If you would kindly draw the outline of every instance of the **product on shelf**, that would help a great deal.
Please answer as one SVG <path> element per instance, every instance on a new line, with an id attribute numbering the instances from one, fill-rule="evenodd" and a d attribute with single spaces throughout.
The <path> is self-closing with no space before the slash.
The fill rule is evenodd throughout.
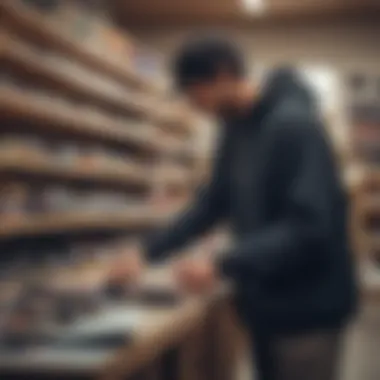
<path id="1" fill-rule="evenodd" d="M 17 182 L 4 182 L 0 184 L 0 213 L 2 217 L 2 223 L 10 223 L 18 220 L 24 216 L 28 201 L 29 200 L 30 188 L 25 184 Z"/>
<path id="2" fill-rule="evenodd" d="M 68 212 L 72 211 L 81 212 L 117 212 L 124 209 L 127 210 L 129 206 L 137 205 L 139 203 L 134 198 L 122 193 L 110 191 L 91 191 L 68 189 L 64 187 L 56 186 L 54 187 L 47 187 L 41 192 L 42 202 L 44 204 L 46 212 Z"/>
<path id="3" fill-rule="evenodd" d="M 163 100 L 152 91 L 156 86 L 148 82 L 157 72 L 161 57 L 110 25 L 105 0 L 86 1 L 58 0 L 50 3 L 49 12 L 41 12 L 48 3 L 43 0 L 24 0 L 38 6 L 31 12 L 11 1 L 8 12 L 15 22 L 5 27 L 4 70 L 0 76 L 1 108 L 3 133 L 0 143 L 0 161 L 3 165 L 5 177 L 0 186 L 0 241 L 5 244 L 0 271 L 0 348 L 29 349 L 36 347 L 84 348 L 93 350 L 125 345 L 138 317 L 128 307 L 142 304 L 171 306 L 182 299 L 182 294 L 165 272 L 163 277 L 146 278 L 136 287 L 128 285 L 127 280 L 113 277 L 112 268 L 137 244 L 133 216 L 137 225 L 158 223 L 170 211 L 177 200 L 167 189 L 166 183 L 186 185 L 191 171 L 179 161 L 189 161 L 191 143 L 183 131 L 188 131 L 189 113 L 182 103 Z M 129 181 L 144 182 L 144 176 L 151 192 L 137 195 L 129 186 Z M 126 230 L 131 220 L 131 231 Z"/>

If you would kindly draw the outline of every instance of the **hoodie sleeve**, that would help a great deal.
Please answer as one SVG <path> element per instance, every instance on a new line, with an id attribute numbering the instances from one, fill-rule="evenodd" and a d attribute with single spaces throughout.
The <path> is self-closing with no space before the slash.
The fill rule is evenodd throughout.
<path id="1" fill-rule="evenodd" d="M 284 202 L 283 213 L 277 220 L 248 236 L 231 250 L 222 255 L 219 263 L 221 272 L 228 277 L 240 276 L 243 272 L 259 278 L 272 279 L 290 275 L 307 261 L 318 260 L 314 255 L 315 249 L 309 250 L 312 245 L 322 246 L 330 238 L 332 231 L 332 213 L 336 190 L 336 180 L 332 152 L 323 133 L 323 128 L 315 120 L 295 120 L 284 124 L 277 130 L 268 170 L 279 179 L 276 183 Z"/>
<path id="2" fill-rule="evenodd" d="M 206 232 L 220 220 L 225 217 L 228 209 L 225 181 L 226 160 L 227 152 L 227 138 L 224 137 L 216 153 L 214 163 L 214 167 L 210 182 L 199 190 L 192 204 L 169 224 L 166 228 L 148 237 L 143 244 L 143 248 L 148 258 L 152 260 L 163 259 L 174 250 L 179 249 L 183 246 L 190 240 Z"/>

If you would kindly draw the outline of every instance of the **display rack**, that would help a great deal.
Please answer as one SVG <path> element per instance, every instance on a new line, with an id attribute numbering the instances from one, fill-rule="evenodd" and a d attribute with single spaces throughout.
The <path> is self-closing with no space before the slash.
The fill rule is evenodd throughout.
<path id="1" fill-rule="evenodd" d="M 84 318 L 102 324 L 104 332 L 97 324 L 89 339 L 112 336 L 114 326 L 108 319 L 109 303 L 121 306 L 116 316 L 119 321 L 134 315 L 129 292 L 124 293 L 125 283 L 118 284 L 119 299 L 113 294 L 112 270 L 122 255 L 133 249 L 139 236 L 160 226 L 181 209 L 199 181 L 199 159 L 193 146 L 194 120 L 192 110 L 184 102 L 167 100 L 164 91 L 125 55 L 119 62 L 104 50 L 99 52 L 81 40 L 67 34 L 67 29 L 55 26 L 51 14 L 33 9 L 20 0 L 0 2 L 0 226 L 1 267 L 0 274 L 0 357 L 5 358 L 0 365 L 0 377 L 17 356 L 11 348 L 15 346 L 33 350 L 42 345 L 47 348 L 35 370 L 43 371 L 50 366 L 57 367 L 49 352 L 53 346 L 59 348 L 67 334 L 57 333 L 69 330 Z M 86 363 L 85 357 L 95 357 L 98 350 L 83 343 L 82 333 L 86 334 L 83 323 L 78 336 L 73 335 L 77 354 L 67 365 L 68 371 L 75 370 L 76 363 Z M 112 357 L 128 344 L 128 336 L 135 335 L 136 324 L 124 322 L 116 343 L 108 342 L 104 348 Z M 121 32 L 118 40 L 130 46 L 139 44 Z M 160 299 L 168 299 L 175 290 L 164 288 Z M 110 35 L 117 36 L 118 30 L 106 23 Z M 140 315 L 148 318 L 151 314 L 138 307 Z M 134 301 L 143 303 L 143 289 Z M 169 313 L 171 304 L 165 307 Z"/>
<path id="2" fill-rule="evenodd" d="M 157 86 L 136 73 L 133 68 L 125 67 L 121 67 L 112 63 L 103 56 L 97 54 L 69 38 L 63 33 L 54 29 L 49 22 L 36 12 L 21 5 L 19 1 L 5 0 L 0 3 L 0 9 L 2 16 L 7 28 L 23 37 L 25 37 L 31 41 L 47 46 L 52 49 L 60 52 L 72 58 L 81 62 L 89 68 L 103 73 L 108 76 L 121 82 L 126 86 L 131 86 L 151 92 L 159 92 Z"/>
<path id="3" fill-rule="evenodd" d="M 188 193 L 194 185 L 194 154 L 191 149 L 192 137 L 190 115 L 164 99 L 164 93 L 155 83 L 136 72 L 134 68 L 128 65 L 122 66 L 95 52 L 56 29 L 49 21 L 47 17 L 17 1 L 3 1 L 0 5 L 2 24 L 0 35 L 3 79 L 0 83 L 0 109 L 2 120 L 1 134 L 26 134 L 36 136 L 40 139 L 52 138 L 86 146 L 93 144 L 128 155 L 128 160 L 124 163 L 104 165 L 93 164 L 88 166 L 75 164 L 61 164 L 58 158 L 41 151 L 38 158 L 27 154 L 27 148 L 21 155 L 7 146 L 7 153 L 0 156 L 0 174 L 3 181 L 16 177 L 17 181 L 26 182 L 36 179 L 45 183 L 58 183 L 69 186 L 73 184 L 90 184 L 94 190 L 98 187 L 117 189 L 124 192 L 141 188 L 139 212 L 126 213 L 124 217 L 111 212 L 102 217 L 99 213 L 62 212 L 51 211 L 41 214 L 11 217 L 9 225 L 7 215 L 2 215 L 1 237 L 17 237 L 54 231 L 98 228 L 102 226 L 108 230 L 139 225 L 152 227 L 161 218 L 156 218 L 154 212 L 147 213 L 142 210 L 155 198 L 156 187 L 173 188 Z M 76 70 L 69 70 L 68 61 Z M 132 222 L 135 215 L 136 223 Z"/>
<path id="4" fill-rule="evenodd" d="M 36 75 L 65 91 L 70 90 L 82 95 L 93 98 L 112 106 L 121 108 L 128 112 L 135 112 L 155 121 L 157 125 L 165 127 L 178 134 L 184 134 L 188 136 L 191 134 L 191 126 L 183 115 L 183 110 L 176 110 L 161 103 L 152 108 L 149 104 L 153 97 L 161 100 L 164 96 L 164 91 L 159 86 L 136 72 L 134 68 L 127 64 L 122 66 L 111 61 L 105 56 L 88 49 L 85 45 L 71 39 L 63 33 L 58 31 L 44 18 L 36 12 L 20 5 L 20 1 L 10 1 L 6 0 L 0 4 L 0 10 L 8 34 L 1 37 L 2 43 L 2 54 L 6 60 L 11 60 L 21 71 L 28 65 L 28 75 Z M 141 98 L 136 91 L 131 97 L 124 93 L 120 96 L 110 94 L 102 88 L 97 88 L 88 82 L 84 83 L 61 72 L 57 72 L 52 66 L 43 65 L 17 41 L 13 41 L 9 44 L 9 39 L 15 37 L 21 39 L 26 38 L 29 42 L 54 52 L 79 63 L 91 70 L 119 83 L 126 88 L 133 89 L 143 94 Z"/>

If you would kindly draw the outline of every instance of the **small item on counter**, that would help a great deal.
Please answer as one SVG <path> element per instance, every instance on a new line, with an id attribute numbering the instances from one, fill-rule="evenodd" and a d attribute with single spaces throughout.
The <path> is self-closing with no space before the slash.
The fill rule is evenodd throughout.
<path id="1" fill-rule="evenodd" d="M 115 279 L 110 278 L 105 285 L 103 291 L 105 298 L 110 300 L 113 301 L 120 301 L 128 299 L 130 296 L 130 290 L 127 285 L 127 284 L 120 281 L 116 281 Z"/>
<path id="2" fill-rule="evenodd" d="M 132 341 L 132 333 L 116 331 L 117 332 L 102 331 L 96 330 L 93 334 L 79 335 L 75 335 L 58 340 L 54 346 L 54 348 L 69 349 L 93 350 L 116 349 L 122 347 L 124 347 Z"/>
<path id="3" fill-rule="evenodd" d="M 135 310 L 130 310 L 127 306 L 114 309 L 104 310 L 96 315 L 84 317 L 66 328 L 64 332 L 56 343 L 55 347 L 60 348 L 82 349 L 91 350 L 116 349 L 131 342 L 133 337 L 133 331 L 138 325 L 140 318 L 139 312 Z"/>
<path id="4" fill-rule="evenodd" d="M 145 274 L 137 286 L 136 295 L 136 300 L 140 303 L 156 306 L 167 306 L 174 305 L 182 301 L 183 297 L 180 287 L 178 287 L 173 276 L 164 269 L 156 268 L 153 272 Z"/>
<path id="5" fill-rule="evenodd" d="M 19 350 L 28 349 L 34 347 L 44 346 L 52 343 L 56 338 L 54 333 L 45 328 L 44 324 L 41 325 L 30 320 L 27 315 L 23 315 L 22 313 L 14 313 L 3 327 L 3 330 L 0 336 L 0 345 L 5 348 Z"/>
<path id="6" fill-rule="evenodd" d="M 100 306 L 98 298 L 92 295 L 78 294 L 74 292 L 63 293 L 65 292 L 56 295 L 54 314 L 54 322 L 62 324 L 66 324 L 71 322 L 78 318 L 82 317 L 85 315 L 93 313 L 98 310 Z"/>
<path id="7" fill-rule="evenodd" d="M 66 323 L 85 315 L 92 314 L 99 310 L 102 304 L 102 300 L 100 296 L 99 288 L 99 284 L 92 284 L 87 282 L 86 278 L 82 279 L 75 275 L 74 279 L 72 274 L 65 279 L 61 279 L 58 281 L 52 281 L 50 286 L 51 286 L 54 293 L 54 320 L 58 323 Z"/>

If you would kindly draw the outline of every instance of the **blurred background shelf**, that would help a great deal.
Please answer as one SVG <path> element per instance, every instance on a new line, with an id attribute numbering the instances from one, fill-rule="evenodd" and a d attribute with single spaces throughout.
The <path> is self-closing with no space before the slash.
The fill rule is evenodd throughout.
<path id="1" fill-rule="evenodd" d="M 21 5 L 20 3 L 13 0 L 3 0 L 0 4 L 0 10 L 5 23 L 7 25 L 18 34 L 31 40 L 59 51 L 68 56 L 83 63 L 89 67 L 99 71 L 108 75 L 128 86 L 132 86 L 138 89 L 151 92 L 157 92 L 157 87 L 150 81 L 142 77 L 133 71 L 133 69 L 127 67 L 121 67 L 107 60 L 107 58 L 90 51 L 83 46 L 56 30 L 39 14 Z"/>
<path id="2" fill-rule="evenodd" d="M 111 166 L 108 168 L 99 168 L 91 170 L 82 169 L 78 167 L 74 167 L 66 166 L 52 162 L 48 157 L 42 157 L 38 160 L 30 159 L 26 157 L 18 158 L 14 157 L 10 158 L 4 157 L 0 154 L 0 175 L 13 174 L 31 177 L 42 177 L 51 180 L 70 181 L 106 185 L 123 189 L 128 189 L 134 186 L 144 189 L 150 189 L 152 186 L 151 176 L 147 175 L 148 168 L 141 165 L 129 163 L 123 164 L 123 168 L 118 169 Z"/>
<path id="3" fill-rule="evenodd" d="M 160 149 L 157 145 L 156 139 L 150 134 L 144 133 L 143 131 L 131 128 L 121 122 L 105 117 L 101 121 L 97 118 L 93 118 L 84 111 L 79 108 L 71 107 L 61 103 L 55 102 L 47 97 L 44 99 L 38 99 L 30 93 L 23 92 L 18 89 L 10 88 L 4 86 L 0 88 L 0 109 L 2 117 L 12 117 L 13 119 L 24 120 L 39 123 L 35 127 L 45 132 L 52 133 L 56 132 L 69 134 L 103 141 L 116 143 L 120 145 L 134 146 L 148 152 L 156 152 Z"/>
<path id="4" fill-rule="evenodd" d="M 163 222 L 172 214 L 172 211 L 162 212 L 157 212 L 150 207 L 143 206 L 126 208 L 124 211 L 110 213 L 100 212 L 94 212 L 82 213 L 78 212 L 62 213 L 54 213 L 43 215 L 37 215 L 21 217 L 15 217 L 8 221 L 4 218 L 0 224 L 0 238 L 13 238 L 26 236 L 49 235 L 72 232 L 89 231 L 116 231 L 145 229 L 159 226 Z"/>
<path id="5" fill-rule="evenodd" d="M 104 106 L 112 110 L 119 110 L 127 116 L 134 116 L 154 119 L 154 109 L 146 105 L 149 101 L 139 94 L 131 94 L 126 92 L 119 94 L 101 88 L 94 83 L 87 81 L 85 78 L 81 80 L 79 76 L 75 76 L 54 65 L 54 62 L 44 61 L 38 53 L 28 48 L 10 35 L 5 36 L 5 45 L 2 49 L 2 58 L 6 65 L 10 65 L 13 71 L 19 73 L 24 77 L 44 84 L 64 94 L 67 93 L 72 94 L 78 97 L 85 98 L 96 103 Z"/>

